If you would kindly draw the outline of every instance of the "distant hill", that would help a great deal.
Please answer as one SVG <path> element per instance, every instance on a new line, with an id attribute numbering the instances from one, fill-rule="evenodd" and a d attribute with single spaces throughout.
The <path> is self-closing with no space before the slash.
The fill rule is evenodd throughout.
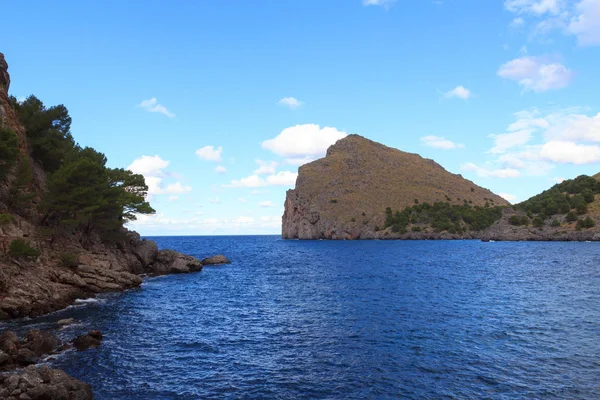
<path id="1" fill-rule="evenodd" d="M 358 135 L 350 135 L 329 147 L 326 157 L 300 167 L 295 189 L 287 191 L 282 230 L 282 238 L 319 239 L 361 239 L 378 238 L 386 235 L 386 208 L 397 211 L 419 204 L 447 203 L 457 207 L 472 207 L 491 208 L 510 205 L 507 201 L 487 189 L 481 187 L 457 174 L 450 173 L 434 161 L 415 154 L 404 152 L 372 141 Z"/>

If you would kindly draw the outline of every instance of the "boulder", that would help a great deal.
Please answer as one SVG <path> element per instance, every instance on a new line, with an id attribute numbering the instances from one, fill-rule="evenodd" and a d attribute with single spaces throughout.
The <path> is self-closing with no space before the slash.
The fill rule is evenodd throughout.
<path id="1" fill-rule="evenodd" d="M 200 271 L 202 268 L 202 263 L 196 258 L 171 250 L 163 250 L 159 251 L 155 261 L 147 267 L 147 272 L 148 272 L 154 275 L 162 275 L 174 273 L 184 273 Z"/>
<path id="2" fill-rule="evenodd" d="M 21 346 L 30 350 L 38 356 L 52 353 L 63 343 L 56 336 L 49 332 L 45 332 L 38 330 L 31 330 L 26 334 Z"/>
<path id="3" fill-rule="evenodd" d="M 157 257 L 159 252 L 157 244 L 151 240 L 141 239 L 143 240 L 138 241 L 133 249 L 133 252 L 138 259 L 142 264 L 144 268 L 153 262 Z"/>
<path id="4" fill-rule="evenodd" d="M 204 265 L 212 265 L 227 264 L 231 263 L 229 259 L 228 259 L 223 255 L 217 255 L 204 259 L 200 262 Z"/>
<path id="5" fill-rule="evenodd" d="M 79 351 L 88 350 L 86 349 L 99 347 L 102 341 L 103 337 L 102 333 L 97 330 L 90 330 L 87 335 L 83 335 L 76 337 L 73 341 L 73 346 Z"/>
<path id="6" fill-rule="evenodd" d="M 11 354 L 16 353 L 18 344 L 18 337 L 14 332 L 6 330 L 0 336 L 0 349 L 6 353 Z"/>
<path id="7" fill-rule="evenodd" d="M 24 365 L 29 365 L 36 364 L 39 360 L 39 356 L 33 351 L 27 348 L 20 348 L 17 352 L 16 357 L 15 355 L 14 360 L 17 364 Z"/>
<path id="8" fill-rule="evenodd" d="M 47 366 L 42 366 L 38 368 L 34 366 L 30 366 L 21 371 L 10 375 L 0 376 L 0 398 L 4 398 L 25 400 L 29 399 L 34 400 L 90 400 L 94 397 L 90 386 L 70 376 L 61 370 L 53 369 Z"/>

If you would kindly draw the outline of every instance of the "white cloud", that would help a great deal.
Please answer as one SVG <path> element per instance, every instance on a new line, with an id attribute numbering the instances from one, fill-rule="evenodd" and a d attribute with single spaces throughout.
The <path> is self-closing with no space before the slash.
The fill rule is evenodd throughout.
<path id="1" fill-rule="evenodd" d="M 247 203 L 247 200 L 244 198 L 238 198 L 238 201 L 241 203 Z"/>
<path id="2" fill-rule="evenodd" d="M 397 0 L 363 0 L 363 5 L 366 6 L 381 6 L 387 9 L 391 8 Z"/>
<path id="3" fill-rule="evenodd" d="M 501 192 L 500 194 L 499 192 L 499 196 L 503 198 L 509 202 L 512 203 L 517 199 L 517 196 L 512 194 L 506 193 Z"/>
<path id="4" fill-rule="evenodd" d="M 275 205 L 272 201 L 268 200 L 270 201 L 264 201 L 259 203 L 259 206 L 262 207 L 275 207 Z"/>
<path id="5" fill-rule="evenodd" d="M 137 107 L 141 108 L 149 112 L 155 113 L 159 113 L 171 118 L 175 117 L 174 113 L 169 112 L 167 108 L 160 104 L 159 104 L 157 99 L 153 97 L 153 98 L 147 100 L 143 100 Z"/>
<path id="6" fill-rule="evenodd" d="M 179 182 L 175 182 L 177 183 L 168 184 L 164 190 L 164 193 L 177 194 L 182 194 L 191 191 L 191 187 L 187 185 L 184 185 Z"/>
<path id="7" fill-rule="evenodd" d="M 173 202 L 179 200 L 179 196 L 169 196 L 168 199 L 169 202 Z"/>
<path id="8" fill-rule="evenodd" d="M 521 14 L 525 13 L 537 15 L 549 14 L 556 15 L 560 14 L 564 7 L 564 0 L 505 0 L 504 5 L 507 10 L 516 13 Z"/>
<path id="9" fill-rule="evenodd" d="M 600 163 L 600 146 L 596 145 L 588 145 L 565 141 L 551 141 L 544 144 L 541 149 L 540 152 L 541 157 L 550 161 L 558 163 L 567 163 L 580 165 L 583 164 Z"/>
<path id="10" fill-rule="evenodd" d="M 254 174 L 259 175 L 270 175 L 275 174 L 276 167 L 278 166 L 278 163 L 273 161 L 268 161 L 256 160 L 256 162 L 259 166 L 259 168 L 254 171 Z"/>
<path id="11" fill-rule="evenodd" d="M 560 112 L 549 115 L 547 118 L 551 122 L 545 134 L 546 139 L 554 139 L 574 141 L 581 141 L 600 142 L 600 113 L 591 117 L 586 115 L 574 112 L 571 113 L 567 112 Z"/>
<path id="12" fill-rule="evenodd" d="M 568 32 L 576 36 L 580 46 L 593 46 L 600 45 L 600 0 L 583 0 L 576 4 L 575 10 L 576 14 L 570 21 L 568 28 Z"/>
<path id="13" fill-rule="evenodd" d="M 221 156 L 223 149 L 222 147 L 215 148 L 214 146 L 205 146 L 195 151 L 195 154 L 200 158 L 204 160 L 208 161 L 221 162 Z"/>
<path id="14" fill-rule="evenodd" d="M 219 165 L 215 168 L 215 172 L 220 173 L 218 174 L 223 174 L 227 172 L 227 170 L 224 166 L 220 165 Z"/>
<path id="15" fill-rule="evenodd" d="M 212 198 L 208 200 L 209 203 L 214 204 L 222 204 L 222 200 L 218 197 L 214 198 Z"/>
<path id="16" fill-rule="evenodd" d="M 233 180 L 228 184 L 222 186 L 227 187 L 250 187 L 254 188 L 268 186 L 294 186 L 298 174 L 290 171 L 280 171 L 279 173 L 270 175 L 263 178 L 256 174 L 237 180 Z"/>
<path id="17" fill-rule="evenodd" d="M 338 140 L 347 136 L 346 132 L 339 131 L 333 127 L 321 127 L 316 124 L 305 124 L 286 128 L 279 135 L 272 139 L 267 140 L 262 143 L 262 147 L 269 150 L 283 157 L 292 158 L 311 156 L 320 156 L 324 155 L 328 147 L 333 144 Z"/>
<path id="18" fill-rule="evenodd" d="M 467 100 L 473 96 L 472 92 L 468 89 L 464 87 L 461 85 L 445 93 L 444 92 L 444 97 L 447 98 L 459 98 L 465 100 Z"/>
<path id="19" fill-rule="evenodd" d="M 497 73 L 500 77 L 518 82 L 525 90 L 531 90 L 535 92 L 543 92 L 551 90 L 555 90 L 567 87 L 573 78 L 573 72 L 559 62 L 553 62 L 543 57 L 523 56 L 523 57 L 515 59 L 506 63 L 500 67 Z"/>
<path id="20" fill-rule="evenodd" d="M 154 233 L 159 234 L 169 232 L 180 234 L 225 233 L 225 234 L 233 232 L 239 233 L 246 232 L 273 233 L 278 231 L 281 227 L 281 217 L 265 215 L 261 216 L 236 216 L 228 218 L 203 218 L 200 213 L 188 218 L 173 218 L 168 216 L 163 213 L 158 213 L 153 215 L 140 215 L 137 220 L 128 224 L 129 228 L 134 229 L 144 234 Z"/>
<path id="21" fill-rule="evenodd" d="M 513 28 L 518 28 L 523 26 L 525 22 L 523 18 L 521 17 L 517 17 L 513 19 L 510 25 Z"/>
<path id="22" fill-rule="evenodd" d="M 283 159 L 285 160 L 283 161 L 287 164 L 299 166 L 315 161 L 315 157 L 307 156 L 304 157 L 290 158 Z"/>
<path id="23" fill-rule="evenodd" d="M 454 149 L 462 148 L 466 147 L 462 144 L 458 144 L 442 137 L 430 135 L 430 136 L 421 137 L 421 141 L 423 145 L 439 149 L 447 150 Z"/>
<path id="24" fill-rule="evenodd" d="M 160 156 L 156 155 L 154 156 L 142 156 L 133 161 L 134 162 L 126 168 L 134 173 L 143 175 L 147 186 L 148 186 L 148 195 L 150 199 L 153 195 L 168 194 L 180 194 L 188 192 L 192 190 L 190 186 L 177 182 L 168 184 L 165 186 L 164 180 L 173 176 L 175 174 L 169 174 L 163 171 L 169 165 L 169 161 L 163 160 Z"/>
<path id="25" fill-rule="evenodd" d="M 489 169 L 482 167 L 478 166 L 473 163 L 467 163 L 461 165 L 461 170 L 468 172 L 474 172 L 480 177 L 486 178 L 490 177 L 501 178 L 515 178 L 520 176 L 521 174 L 519 170 L 509 168 L 499 169 Z"/>
<path id="26" fill-rule="evenodd" d="M 304 104 L 303 102 L 293 97 L 284 97 L 278 101 L 278 104 L 281 105 L 285 106 L 293 110 L 298 108 Z"/>

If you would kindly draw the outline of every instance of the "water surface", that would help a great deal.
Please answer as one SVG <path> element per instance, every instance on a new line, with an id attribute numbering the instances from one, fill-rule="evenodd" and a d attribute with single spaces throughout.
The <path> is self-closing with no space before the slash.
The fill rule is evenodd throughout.
<path id="1" fill-rule="evenodd" d="M 139 290 L 103 297 L 101 301 L 73 308 L 27 323 L 37 326 L 73 315 L 85 322 L 61 332 L 66 335 L 92 328 L 100 329 L 106 336 L 101 348 L 82 353 L 68 352 L 52 364 L 93 385 L 97 399 L 258 399 L 469 398 L 511 399 L 518 398 L 592 399 L 600 397 L 600 244 L 588 243 L 484 243 L 476 241 L 284 241 L 274 236 L 246 237 L 154 237 L 161 248 L 172 248 L 201 258 L 218 253 L 226 254 L 233 262 L 230 266 L 206 267 L 199 273 L 148 279 Z"/>

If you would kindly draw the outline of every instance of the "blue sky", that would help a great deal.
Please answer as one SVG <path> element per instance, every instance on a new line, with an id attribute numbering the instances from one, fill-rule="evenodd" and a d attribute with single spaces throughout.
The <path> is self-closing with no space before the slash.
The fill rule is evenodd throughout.
<path id="1" fill-rule="evenodd" d="M 418 153 L 515 202 L 522 201 L 563 179 L 600 172 L 600 0 L 418 0 L 142 1 L 107 1 L 6 2 L 3 6 L 0 49 L 6 55 L 12 79 L 11 93 L 20 98 L 34 93 L 48 105 L 65 103 L 73 119 L 72 132 L 79 143 L 105 152 L 111 166 L 127 167 L 146 176 L 156 214 L 130 225 L 145 235 L 172 234 L 246 234 L 279 233 L 286 190 L 293 187 L 299 163 L 321 157 L 330 143 L 354 132 L 401 150 Z"/>

